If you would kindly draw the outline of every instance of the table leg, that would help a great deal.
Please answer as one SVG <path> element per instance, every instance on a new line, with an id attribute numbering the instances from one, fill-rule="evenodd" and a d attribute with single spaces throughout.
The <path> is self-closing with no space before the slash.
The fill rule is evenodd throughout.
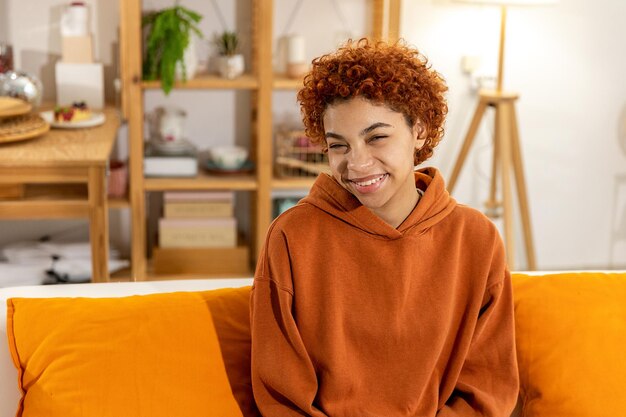
<path id="1" fill-rule="evenodd" d="M 88 192 L 89 196 L 89 211 L 90 233 L 92 260 L 92 282 L 104 282 L 109 281 L 108 261 L 109 257 L 109 237 L 108 214 L 106 184 L 106 172 L 104 166 L 94 166 L 89 168 Z"/>

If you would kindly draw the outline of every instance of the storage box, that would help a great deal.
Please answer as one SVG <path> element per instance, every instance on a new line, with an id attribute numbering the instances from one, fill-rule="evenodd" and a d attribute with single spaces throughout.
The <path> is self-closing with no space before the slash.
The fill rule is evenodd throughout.
<path id="1" fill-rule="evenodd" d="M 165 248 L 155 247 L 153 250 L 153 266 L 156 274 L 240 274 L 247 275 L 251 274 L 249 258 L 249 248 L 246 246 L 239 246 L 232 248 Z"/>
<path id="2" fill-rule="evenodd" d="M 101 63 L 73 63 L 57 62 L 55 66 L 56 73 L 57 105 L 64 106 L 70 105 L 75 102 L 84 102 L 92 109 L 100 110 L 104 108 L 104 89 L 103 66 Z"/>
<path id="3" fill-rule="evenodd" d="M 195 219 L 173 219 L 161 218 L 159 221 L 159 246 L 163 248 L 184 248 L 235 247 L 237 243 L 237 224 L 235 218 Z"/>
<path id="4" fill-rule="evenodd" d="M 234 192 L 230 191 L 209 191 L 187 192 L 169 191 L 164 193 L 163 199 L 164 201 L 163 213 L 165 218 L 205 218 L 228 217 L 233 217 L 234 213 Z"/>
<path id="5" fill-rule="evenodd" d="M 164 155 L 158 152 L 152 147 L 148 145 L 145 150 L 144 161 L 144 175 L 148 177 L 195 177 L 198 172 L 198 164 L 197 155 L 195 151 L 186 152 L 179 155 Z"/>
<path id="6" fill-rule="evenodd" d="M 94 63 L 93 55 L 92 38 L 90 34 L 86 36 L 68 36 L 62 37 L 62 62 L 67 63 Z"/>
<path id="7" fill-rule="evenodd" d="M 164 218 L 208 218 L 231 217 L 234 215 L 234 208 L 232 203 L 227 201 L 215 201 L 211 202 L 205 201 L 201 201 L 197 202 L 166 202 L 164 205 Z"/>
<path id="8" fill-rule="evenodd" d="M 167 191 L 163 193 L 163 198 L 165 202 L 178 202 L 185 201 L 183 202 L 196 201 L 234 201 L 235 195 L 235 191 Z"/>

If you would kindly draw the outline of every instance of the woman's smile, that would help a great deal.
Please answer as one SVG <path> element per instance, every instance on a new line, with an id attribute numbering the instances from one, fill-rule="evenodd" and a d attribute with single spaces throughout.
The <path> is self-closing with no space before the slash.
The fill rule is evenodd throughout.
<path id="1" fill-rule="evenodd" d="M 352 184 L 357 192 L 365 194 L 375 192 L 380 189 L 383 185 L 384 181 L 388 176 L 388 174 L 380 174 L 359 178 L 349 179 L 348 181 Z"/>

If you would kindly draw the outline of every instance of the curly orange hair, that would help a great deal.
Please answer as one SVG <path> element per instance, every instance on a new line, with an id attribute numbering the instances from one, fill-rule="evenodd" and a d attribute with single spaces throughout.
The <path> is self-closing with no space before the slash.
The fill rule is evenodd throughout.
<path id="1" fill-rule="evenodd" d="M 430 67 L 427 60 L 419 51 L 408 46 L 401 40 L 393 44 L 380 41 L 371 41 L 364 38 L 357 41 L 350 40 L 335 52 L 313 59 L 311 71 L 304 77 L 304 85 L 297 95 L 301 110 L 306 133 L 314 143 L 325 144 L 325 133 L 323 123 L 324 112 L 329 105 L 359 96 L 378 104 L 383 104 L 395 111 L 402 113 L 411 128 L 419 119 L 426 128 L 425 144 L 421 149 L 417 150 L 414 157 L 416 165 L 431 157 L 444 132 L 443 124 L 448 110 L 444 94 L 447 90 L 445 82 L 441 76 Z"/>

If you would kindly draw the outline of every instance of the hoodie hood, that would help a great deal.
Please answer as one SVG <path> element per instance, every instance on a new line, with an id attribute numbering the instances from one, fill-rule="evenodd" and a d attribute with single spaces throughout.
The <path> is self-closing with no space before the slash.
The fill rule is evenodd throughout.
<path id="1" fill-rule="evenodd" d="M 361 204 L 359 200 L 336 181 L 332 176 L 325 174 L 319 175 L 308 196 L 301 200 L 299 204 L 311 204 L 332 216 L 353 226 L 367 233 L 386 239 L 398 239 L 408 232 L 412 234 L 421 233 L 444 219 L 456 206 L 456 201 L 450 196 L 445 187 L 444 181 L 440 173 L 436 168 L 428 167 L 415 172 L 415 186 L 425 192 L 414 209 L 398 228 L 394 228 Z"/>

